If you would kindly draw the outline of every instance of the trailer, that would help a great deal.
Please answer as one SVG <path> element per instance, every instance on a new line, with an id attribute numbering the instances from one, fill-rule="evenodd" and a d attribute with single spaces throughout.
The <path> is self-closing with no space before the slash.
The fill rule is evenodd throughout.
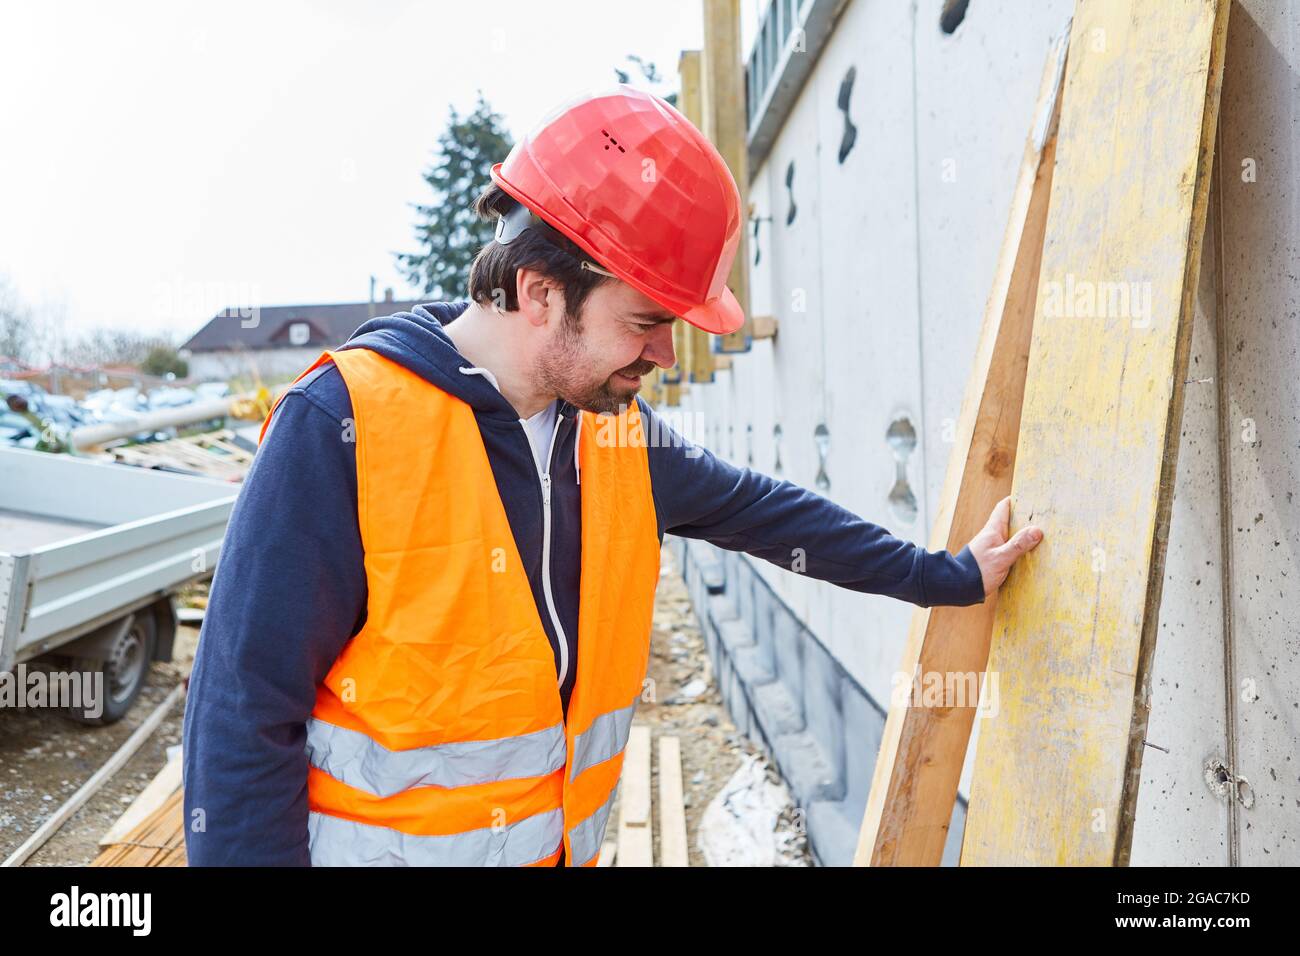
<path id="1" fill-rule="evenodd" d="M 102 712 L 92 718 L 71 710 L 69 715 L 89 723 L 111 723 L 126 714 L 147 679 L 151 660 L 170 661 L 176 625 L 174 595 L 180 587 L 212 575 L 239 486 L 224 481 L 184 476 L 62 455 L 0 448 L 0 676 L 22 665 L 103 673 Z"/>

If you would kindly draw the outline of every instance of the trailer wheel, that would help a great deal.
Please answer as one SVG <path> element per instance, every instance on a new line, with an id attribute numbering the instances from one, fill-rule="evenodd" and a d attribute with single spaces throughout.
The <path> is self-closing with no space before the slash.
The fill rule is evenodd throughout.
<path id="1" fill-rule="evenodd" d="M 105 725 L 117 722 L 127 713 L 136 700 L 147 681 L 151 662 L 154 656 L 157 635 L 155 618 L 148 608 L 134 614 L 132 622 L 114 642 L 103 659 L 86 662 L 90 673 L 103 673 L 103 696 L 101 712 L 97 716 L 90 717 L 80 710 L 71 709 L 67 712 L 72 719 L 80 723 L 92 725 Z"/>

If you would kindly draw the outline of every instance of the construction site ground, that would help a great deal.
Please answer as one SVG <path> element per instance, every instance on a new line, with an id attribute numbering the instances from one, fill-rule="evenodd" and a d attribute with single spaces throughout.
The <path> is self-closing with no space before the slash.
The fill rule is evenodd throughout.
<path id="1" fill-rule="evenodd" d="M 115 724 L 101 727 L 84 726 L 57 712 L 31 708 L 0 711 L 0 860 L 13 852 L 115 753 L 191 669 L 198 637 L 198 628 L 181 626 L 176 632 L 171 663 L 153 663 L 149 680 L 129 713 Z M 41 847 L 24 863 L 28 866 L 76 866 L 89 864 L 101 852 L 97 842 L 167 762 L 167 748 L 181 743 L 183 708 L 178 702 L 158 728 L 124 766 Z"/>

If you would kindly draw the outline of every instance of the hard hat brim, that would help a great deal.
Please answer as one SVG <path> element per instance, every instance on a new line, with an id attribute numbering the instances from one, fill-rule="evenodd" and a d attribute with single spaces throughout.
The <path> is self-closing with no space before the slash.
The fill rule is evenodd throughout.
<path id="1" fill-rule="evenodd" d="M 736 331 L 744 324 L 744 311 L 729 287 L 723 287 L 722 296 L 688 310 L 682 317 L 687 322 L 712 334 L 728 334 Z"/>

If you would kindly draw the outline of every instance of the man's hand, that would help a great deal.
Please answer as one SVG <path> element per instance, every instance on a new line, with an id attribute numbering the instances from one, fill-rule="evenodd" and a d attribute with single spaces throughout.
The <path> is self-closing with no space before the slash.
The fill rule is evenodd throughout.
<path id="1" fill-rule="evenodd" d="M 968 543 L 981 571 L 986 597 L 995 593 L 1004 581 L 1013 565 L 1019 557 L 1036 547 L 1043 537 L 1043 531 L 1035 525 L 1030 525 L 1020 530 L 1008 542 L 1007 535 L 1010 512 L 1010 495 L 996 505 L 983 529 Z"/>

